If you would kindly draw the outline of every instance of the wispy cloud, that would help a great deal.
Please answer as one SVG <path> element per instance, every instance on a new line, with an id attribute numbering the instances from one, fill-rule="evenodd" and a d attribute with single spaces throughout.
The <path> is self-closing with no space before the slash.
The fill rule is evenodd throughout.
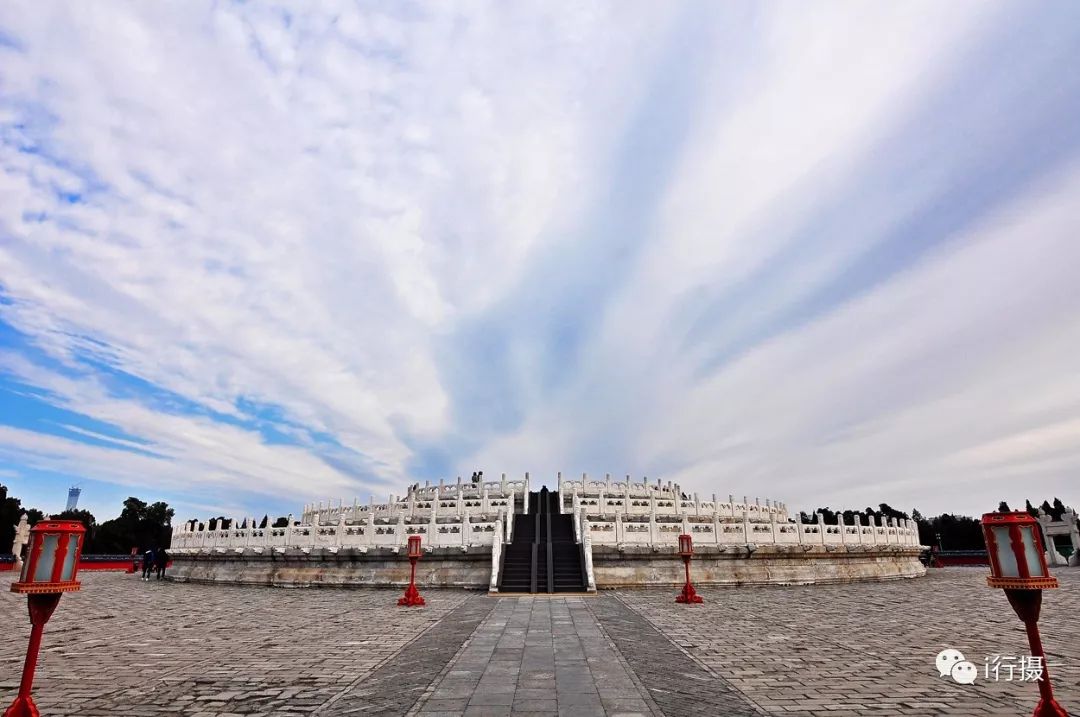
<path id="1" fill-rule="evenodd" d="M 41 476 L 31 501 L 76 477 L 165 492 L 192 507 L 226 505 L 255 512 L 271 497 L 294 501 L 392 491 L 414 480 L 467 473 L 583 471 L 673 477 L 695 490 L 773 495 L 794 504 L 873 502 L 974 511 L 1025 495 L 1068 494 L 1080 462 L 1073 423 L 1080 400 L 1080 293 L 1074 280 L 1080 159 L 1077 9 L 1065 1 L 1031 8 L 966 3 L 871 6 L 592 4 L 583 8 L 515 4 L 289 8 L 267 4 L 7 6 L 0 15 L 0 388 L 11 399 L 0 412 L 0 461 Z"/>

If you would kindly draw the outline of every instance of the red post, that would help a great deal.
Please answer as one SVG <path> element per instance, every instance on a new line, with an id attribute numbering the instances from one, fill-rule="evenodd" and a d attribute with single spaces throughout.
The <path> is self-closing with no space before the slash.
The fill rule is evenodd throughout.
<path id="1" fill-rule="evenodd" d="M 131 550 L 131 561 L 126 571 L 126 574 L 133 574 L 137 572 L 137 565 L 138 561 L 137 548 L 134 546 Z"/>
<path id="2" fill-rule="evenodd" d="M 1038 522 L 1024 511 L 988 513 L 982 516 L 981 524 L 990 559 L 991 575 L 986 579 L 989 586 L 1003 589 L 1010 604 L 1025 626 L 1032 655 L 1041 659 L 1042 672 L 1038 681 L 1041 698 L 1032 717 L 1068 717 L 1067 713 L 1054 698 L 1044 652 L 1037 624 L 1041 608 L 1043 589 L 1056 589 L 1059 583 L 1049 572 Z"/>
<path id="3" fill-rule="evenodd" d="M 682 591 L 676 598 L 676 602 L 685 604 L 702 603 L 703 599 L 697 594 L 690 580 L 690 573 L 689 569 L 690 561 L 693 553 L 692 538 L 689 534 L 683 534 L 679 536 L 679 555 L 683 558 L 685 573 L 685 583 Z"/>
<path id="4" fill-rule="evenodd" d="M 31 693 L 44 626 L 51 616 L 59 601 L 61 593 L 33 594 L 28 596 L 28 605 L 32 627 L 18 694 L 15 700 L 5 711 L 3 717 L 40 717 L 40 714 L 32 698 Z"/>
<path id="5" fill-rule="evenodd" d="M 1042 590 L 1006 589 L 1005 592 L 1010 604 L 1025 626 L 1032 656 L 1042 658 L 1042 672 L 1038 684 L 1041 698 L 1034 711 L 1033 717 L 1068 717 L 1067 713 L 1054 698 L 1048 669 L 1037 623 L 1040 615 L 1042 598 Z"/>
<path id="6" fill-rule="evenodd" d="M 420 535 L 411 535 L 408 539 L 408 555 L 411 567 L 410 582 L 403 597 L 399 599 L 398 606 L 421 606 L 425 605 L 425 600 L 419 593 L 415 584 L 415 572 L 417 560 L 422 556 L 421 539 Z"/>
<path id="7" fill-rule="evenodd" d="M 27 594 L 31 631 L 19 691 L 15 701 L 4 711 L 4 717 L 39 717 L 39 712 L 31 697 L 31 692 L 44 626 L 56 608 L 62 593 L 80 590 L 80 584 L 76 579 L 85 529 L 79 521 L 50 520 L 41 520 L 31 529 L 26 561 L 19 579 L 9 587 L 12 592 Z"/>

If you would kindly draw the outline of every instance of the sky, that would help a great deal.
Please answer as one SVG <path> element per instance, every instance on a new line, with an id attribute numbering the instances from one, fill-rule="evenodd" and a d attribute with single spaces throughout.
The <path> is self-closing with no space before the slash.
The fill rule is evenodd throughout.
<path id="1" fill-rule="evenodd" d="M 504 473 L 554 487 L 556 474 L 672 479 L 689 492 L 780 499 L 794 509 L 877 506 L 975 514 L 1029 498 L 1080 503 L 1080 5 L 1074 2 L 740 3 L 691 2 L 73 3 L 32 0 L 0 3 L 0 481 L 28 504 L 59 512 L 71 484 L 83 487 L 81 506 L 111 518 L 127 495 L 170 502 L 180 517 L 297 513 L 309 501 L 399 494 L 412 482 Z"/>

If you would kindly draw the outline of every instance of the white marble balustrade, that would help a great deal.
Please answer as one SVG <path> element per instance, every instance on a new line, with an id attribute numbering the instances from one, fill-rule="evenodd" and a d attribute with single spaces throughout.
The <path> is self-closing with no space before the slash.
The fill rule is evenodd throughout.
<path id="1" fill-rule="evenodd" d="M 879 545 L 919 546 L 918 526 L 911 520 L 887 519 L 880 523 L 872 518 L 867 524 L 845 524 L 841 515 L 839 524 L 826 525 L 820 512 L 813 523 L 803 523 L 773 519 L 768 522 L 751 522 L 748 510 L 741 521 L 729 521 L 714 513 L 711 520 L 684 514 L 680 519 L 651 515 L 646 518 L 617 514 L 613 517 L 594 515 L 586 509 L 585 527 L 592 543 L 600 545 L 671 545 L 677 543 L 677 535 L 692 534 L 695 545 Z"/>
<path id="2" fill-rule="evenodd" d="M 293 548 L 305 551 L 317 548 L 335 552 L 343 548 L 365 551 L 370 548 L 404 549 L 410 535 L 422 535 L 425 548 L 467 548 L 471 546 L 489 546 L 496 542 L 506 542 L 511 538 L 505 527 L 508 523 L 500 513 L 487 518 L 468 516 L 427 521 L 409 520 L 402 514 L 392 521 L 382 521 L 370 516 L 364 522 L 350 523 L 341 518 L 334 524 L 315 522 L 309 525 L 299 524 L 286 527 L 234 527 L 212 530 L 184 523 L 173 528 L 171 552 L 180 554 L 210 552 L 283 550 Z M 254 526 L 256 521 L 252 518 L 247 521 L 247 526 Z"/>
<path id="3" fill-rule="evenodd" d="M 587 508 L 590 515 L 663 516 L 715 516 L 741 521 L 746 514 L 752 522 L 770 522 L 773 517 L 785 523 L 789 518 L 785 503 L 769 499 L 750 499 L 744 496 L 741 503 L 729 495 L 727 501 L 720 501 L 714 493 L 710 499 L 702 499 L 696 492 L 685 498 L 680 486 L 669 481 L 665 484 L 660 481 L 650 482 L 646 479 L 639 483 L 627 476 L 626 481 L 613 481 L 609 475 L 602 481 L 589 480 L 585 474 L 581 480 L 563 479 L 561 472 L 558 476 L 558 487 L 562 512 L 570 513 L 579 505 Z"/>
<path id="4" fill-rule="evenodd" d="M 427 518 L 434 514 L 438 517 L 467 515 L 478 516 L 496 513 L 501 510 L 512 513 L 518 496 L 524 496 L 526 503 L 529 486 L 528 473 L 523 480 L 507 480 L 504 473 L 502 480 L 474 483 L 458 478 L 456 483 L 419 486 L 410 487 L 405 496 L 389 495 L 387 502 L 377 504 L 371 496 L 366 504 L 354 499 L 350 505 L 341 500 L 314 503 L 304 506 L 300 523 L 314 524 L 316 514 L 321 523 L 336 523 L 343 514 L 349 522 L 362 522 L 371 514 L 378 519 L 396 519 L 399 515 Z"/>

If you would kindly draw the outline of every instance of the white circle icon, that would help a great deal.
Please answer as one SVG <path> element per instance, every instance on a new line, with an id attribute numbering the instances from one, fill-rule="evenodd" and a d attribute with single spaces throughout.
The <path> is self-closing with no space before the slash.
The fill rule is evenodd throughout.
<path id="1" fill-rule="evenodd" d="M 975 682 L 977 675 L 977 669 L 975 665 L 968 661 L 961 661 L 954 664 L 951 671 L 951 675 L 954 681 L 960 684 L 964 684 L 969 685 Z"/>
<path id="2" fill-rule="evenodd" d="M 964 656 L 960 651 L 953 649 L 945 649 L 938 653 L 935 662 L 940 677 L 947 677 L 951 675 L 953 667 L 957 664 L 965 660 Z"/>

